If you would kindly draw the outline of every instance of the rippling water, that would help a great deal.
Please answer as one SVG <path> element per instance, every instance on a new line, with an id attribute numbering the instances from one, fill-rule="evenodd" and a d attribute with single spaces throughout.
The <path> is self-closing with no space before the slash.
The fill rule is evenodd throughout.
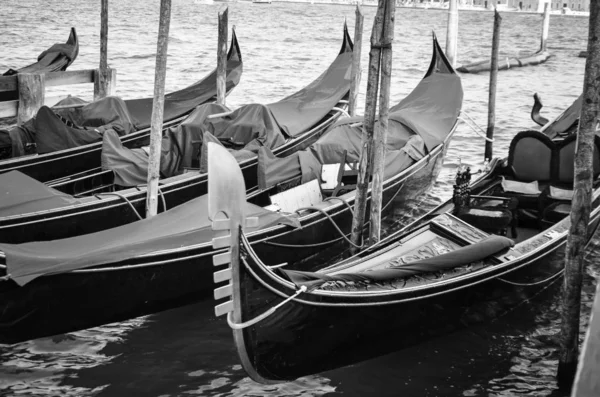
<path id="1" fill-rule="evenodd" d="M 234 351 L 230 332 L 223 320 L 213 318 L 211 301 L 150 316 L 70 334 L 0 348 L 0 395 L 134 396 L 245 396 L 254 395 L 311 396 L 335 395 L 354 396 L 376 395 L 433 396 L 560 396 L 554 378 L 557 364 L 558 288 L 555 284 L 531 301 L 489 324 L 471 328 L 401 352 L 283 385 L 260 386 L 245 377 Z M 245 64 L 242 81 L 227 100 L 232 107 L 251 102 L 272 102 L 302 87 L 323 71 L 335 56 L 341 44 L 342 25 L 346 17 L 353 32 L 354 7 L 344 6 L 275 3 L 267 6 L 242 2 L 230 3 L 229 23 L 236 26 Z M 587 44 L 587 18 L 552 16 L 548 49 L 556 56 L 543 65 L 500 72 L 498 82 L 495 154 L 505 153 L 511 138 L 521 129 L 535 128 L 529 117 L 532 93 L 541 93 L 547 115 L 556 115 L 576 98 L 582 89 L 585 60 L 575 57 Z M 81 52 L 71 70 L 96 67 L 99 59 L 99 1 L 4 0 L 0 29 L 0 70 L 27 64 L 51 43 L 66 41 L 69 27 L 75 26 L 80 36 Z M 159 0 L 140 2 L 110 1 L 109 64 L 118 71 L 117 93 L 127 99 L 152 95 Z M 216 63 L 217 12 L 222 5 L 189 0 L 173 0 L 166 91 L 183 88 L 206 74 Z M 445 42 L 446 15 L 444 11 L 397 9 L 391 103 L 396 103 L 414 87 L 426 70 L 431 54 L 431 30 L 435 30 L 443 46 Z M 435 187 L 418 206 L 421 211 L 450 197 L 451 173 L 460 160 L 471 165 L 482 162 L 484 143 L 466 127 L 461 126 L 450 148 L 442 173 Z M 484 12 L 460 12 L 459 63 L 489 57 L 493 14 Z M 507 55 L 538 50 L 542 18 L 538 15 L 503 14 L 501 53 Z M 462 76 L 465 95 L 463 110 L 484 127 L 486 123 L 488 74 Z M 51 88 L 47 95 L 73 94 L 91 99 L 92 85 Z M 584 290 L 584 326 L 593 300 L 593 277 L 586 276 Z M 365 8 L 365 43 L 368 43 L 375 9 Z M 592 249 L 587 260 L 590 269 L 598 271 L 600 249 Z M 363 66 L 369 61 L 366 44 L 363 50 Z M 363 105 L 366 79 L 364 74 L 360 100 Z M 551 260 L 563 260 L 556 255 Z"/>

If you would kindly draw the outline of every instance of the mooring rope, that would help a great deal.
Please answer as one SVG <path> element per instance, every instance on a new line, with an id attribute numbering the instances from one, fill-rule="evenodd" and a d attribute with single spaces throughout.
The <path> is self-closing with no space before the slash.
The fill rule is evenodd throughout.
<path id="1" fill-rule="evenodd" d="M 312 207 L 302 207 L 297 209 L 295 212 L 298 213 L 301 211 L 305 210 L 310 211 L 317 211 L 324 215 L 332 224 L 334 227 L 339 233 L 343 239 L 344 239 L 350 244 L 355 247 L 361 250 L 364 246 L 364 242 L 359 245 L 356 244 L 349 239 L 346 235 L 339 227 L 333 218 L 324 210 L 320 208 Z"/>
<path id="2" fill-rule="evenodd" d="M 457 118 L 462 121 L 472 129 L 475 133 L 489 142 L 494 142 L 494 138 L 489 138 L 487 137 L 485 132 L 466 112 L 462 111 L 461 110 L 461 114 L 462 115 Z M 462 117 L 463 115 L 467 117 L 466 119 Z"/>
<path id="3" fill-rule="evenodd" d="M 497 278 L 497 281 L 498 280 L 511 285 L 528 287 L 529 286 L 534 286 L 546 283 L 546 282 L 550 281 L 564 273 L 565 269 L 560 270 L 549 277 L 545 279 L 538 281 L 530 283 L 520 283 L 511 281 L 501 278 Z"/>
<path id="4" fill-rule="evenodd" d="M 303 285 L 295 293 L 284 300 L 275 306 L 254 318 L 248 321 L 241 323 L 234 323 L 232 317 L 234 312 L 229 312 L 227 318 L 228 325 L 233 329 L 238 330 L 244 329 L 257 323 L 268 317 L 277 311 L 281 307 L 285 304 L 294 299 L 299 295 L 307 291 L 307 287 Z"/>
<path id="5" fill-rule="evenodd" d="M 121 194 L 116 192 L 101 192 L 103 193 L 98 193 L 94 195 L 98 198 L 100 198 L 99 196 L 105 195 L 109 195 L 116 196 L 120 198 L 126 202 L 135 214 L 139 220 L 143 220 L 144 219 L 139 213 L 128 198 Z M 163 210 L 165 211 L 167 210 L 166 203 L 163 193 L 160 188 L 159 186 L 157 190 L 160 197 L 163 205 Z M 139 185 L 135 187 L 137 188 L 145 186 L 146 185 Z"/>
<path id="6" fill-rule="evenodd" d="M 143 218 L 136 209 L 128 198 L 123 195 L 119 193 L 113 192 L 105 192 L 96 194 L 95 195 L 97 198 L 102 199 L 98 196 L 107 195 L 112 196 L 116 196 L 120 198 L 126 202 L 130 207 L 139 220 L 142 220 Z"/>

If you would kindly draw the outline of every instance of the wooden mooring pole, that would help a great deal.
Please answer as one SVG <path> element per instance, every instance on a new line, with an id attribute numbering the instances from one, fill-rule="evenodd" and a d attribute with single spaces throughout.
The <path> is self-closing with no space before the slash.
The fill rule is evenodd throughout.
<path id="1" fill-rule="evenodd" d="M 497 10 L 494 10 L 494 21 L 492 45 L 491 63 L 489 89 L 488 104 L 488 121 L 486 134 L 487 140 L 486 139 L 484 158 L 491 161 L 493 154 L 493 140 L 495 124 L 495 113 L 496 93 L 498 69 L 498 58 L 500 37 L 501 17 Z"/>
<path id="2" fill-rule="evenodd" d="M 372 153 L 374 142 L 374 128 L 379 82 L 379 77 L 381 58 L 381 46 L 383 34 L 382 28 L 384 23 L 386 3 L 387 0 L 379 0 L 378 6 L 373 25 L 371 37 L 371 46 L 369 56 L 369 62 L 367 86 L 363 131 L 361 139 L 361 153 L 359 161 L 359 174 L 357 180 L 357 185 L 351 236 L 351 241 L 356 245 L 360 244 L 363 232 L 367 201 L 369 181 L 372 164 Z M 351 246 L 351 252 L 356 252 L 356 246 Z"/>
<path id="3" fill-rule="evenodd" d="M 225 105 L 226 97 L 226 85 L 227 63 L 227 52 L 228 30 L 228 9 L 227 6 L 224 10 L 218 13 L 218 40 L 217 63 L 217 104 Z"/>
<path id="4" fill-rule="evenodd" d="M 574 397 L 595 397 L 600 396 L 600 378 L 598 375 L 600 371 L 600 282 L 598 282 L 596 290 L 595 299 L 592 309 L 589 325 L 583 345 L 580 362 L 577 371 L 571 396 Z"/>
<path id="5" fill-rule="evenodd" d="M 19 73 L 17 76 L 17 80 L 19 100 L 17 115 L 17 122 L 20 126 L 35 116 L 40 107 L 43 106 L 45 97 L 45 75 L 41 74 L 23 73 Z"/>
<path id="6" fill-rule="evenodd" d="M 373 165 L 373 178 L 371 200 L 371 211 L 370 244 L 375 244 L 380 240 L 383 185 L 385 166 L 385 156 L 387 140 L 390 91 L 392 67 L 392 43 L 394 38 L 395 16 L 395 0 L 386 0 L 386 7 L 383 28 L 381 47 L 381 67 L 380 80 L 379 113 L 378 127 L 374 132 Z"/>
<path id="7" fill-rule="evenodd" d="M 547 41 L 549 33 L 550 13 L 550 3 L 545 3 L 544 9 L 544 13 L 542 27 L 541 42 L 540 47 L 540 51 L 545 52 L 547 49 Z"/>
<path id="8" fill-rule="evenodd" d="M 147 184 L 146 215 L 147 219 L 157 214 L 158 192 L 162 131 L 164 104 L 164 92 L 166 71 L 168 40 L 171 10 L 171 0 L 161 0 L 155 72 L 154 92 L 154 96 L 151 120 L 151 126 L 150 147 Z"/>
<path id="9" fill-rule="evenodd" d="M 354 43 L 351 76 L 351 82 L 349 102 L 349 113 L 352 117 L 356 115 L 356 111 L 361 77 L 361 60 L 362 38 L 364 22 L 364 16 L 362 13 L 360 6 L 356 5 L 355 22 Z"/>
<path id="10" fill-rule="evenodd" d="M 458 30 L 458 0 L 449 0 L 449 6 L 447 27 L 446 46 L 446 54 L 449 61 L 454 68 L 456 65 L 457 52 Z"/>
<path id="11" fill-rule="evenodd" d="M 107 53 L 108 31 L 108 0 L 101 0 L 101 19 L 100 42 L 100 58 L 99 69 L 94 72 L 94 100 L 98 100 L 110 95 L 114 95 L 114 86 L 116 82 L 116 72 L 108 68 Z"/>
<path id="12" fill-rule="evenodd" d="M 586 62 L 583 92 L 584 97 L 580 117 L 576 146 L 574 180 L 574 192 L 571 206 L 569 234 L 567 240 L 565 260 L 565 271 L 562 292 L 561 319 L 560 351 L 557 377 L 559 386 L 565 390 L 571 387 L 577 368 L 580 316 L 581 290 L 583 274 L 584 254 L 590 217 L 593 182 L 593 161 L 594 141 L 596 132 L 600 130 L 600 5 L 598 1 L 590 1 L 590 8 L 588 47 L 588 57 Z"/>

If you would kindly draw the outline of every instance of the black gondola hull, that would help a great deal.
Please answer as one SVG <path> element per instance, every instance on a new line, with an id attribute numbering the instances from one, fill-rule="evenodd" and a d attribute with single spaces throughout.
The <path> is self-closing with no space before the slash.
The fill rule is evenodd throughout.
<path id="1" fill-rule="evenodd" d="M 74 331 L 194 303 L 207 297 L 213 290 L 213 271 L 212 256 L 224 250 L 216 250 L 208 243 L 193 249 L 185 248 L 172 253 L 116 263 L 104 267 L 40 277 L 21 287 L 12 281 L 0 281 L 0 343 L 15 343 L 25 340 Z M 301 218 L 302 228 L 296 229 L 286 226 L 279 226 L 249 234 L 254 247 L 272 265 L 287 262 L 294 268 L 310 270 L 310 261 L 303 261 L 310 256 L 319 253 L 319 260 L 326 260 L 340 253 L 348 245 L 340 240 L 329 219 L 320 213 Z M 431 186 L 439 174 L 447 143 L 432 152 L 429 158 L 424 159 L 402 174 L 387 181 L 384 186 L 383 204 L 389 203 L 382 215 L 384 221 L 390 219 L 410 205 Z M 328 212 L 344 233 L 349 233 L 353 216 L 344 204 L 333 210 Z M 283 247 L 279 244 L 306 245 L 306 248 Z M 127 215 L 127 209 L 118 215 L 109 218 L 118 218 Z M 324 241 L 332 240 L 332 235 L 337 242 L 323 245 Z M 71 226 L 78 228 L 83 224 L 78 223 Z"/>
<path id="2" fill-rule="evenodd" d="M 87 205 L 66 207 L 53 211 L 49 211 L 27 214 L 23 216 L 0 218 L 0 241 L 5 243 L 18 244 L 33 241 L 46 241 L 66 238 L 95 232 L 124 225 L 138 220 L 137 214 L 145 214 L 146 198 L 146 189 L 129 189 L 128 193 L 120 192 L 127 200 L 114 196 L 93 202 Z M 185 180 L 159 186 L 160 192 L 158 212 L 164 211 L 163 198 L 167 209 L 172 208 L 207 193 L 207 174 L 201 174 Z M 325 120 L 320 122 L 319 128 L 279 148 L 275 153 L 279 155 L 288 155 L 293 152 L 307 148 L 326 132 L 327 128 L 336 121 L 341 113 L 333 111 Z M 251 188 L 257 184 L 257 158 L 245 161 L 241 165 L 247 187 Z"/>
<path id="3" fill-rule="evenodd" d="M 551 255 L 565 248 L 566 235 L 539 250 L 534 250 L 495 274 L 491 272 L 479 279 L 473 279 L 449 290 L 425 288 L 409 297 L 400 297 L 391 293 L 386 296 L 374 294 L 372 298 L 343 299 L 334 295 L 329 296 L 301 295 L 278 308 L 276 312 L 256 324 L 242 330 L 233 330 L 241 361 L 248 374 L 256 381 L 267 383 L 295 380 L 300 377 L 342 367 L 415 345 L 436 337 L 448 334 L 472 324 L 480 323 L 496 318 L 535 296 L 552 284 L 557 288 L 560 284 L 558 276 L 565 262 Z M 265 269 L 256 255 L 241 247 L 245 262 L 239 266 L 239 280 L 242 321 L 247 322 L 280 303 L 295 292 L 294 288 L 265 275 Z M 524 283 L 544 281 L 532 286 L 516 286 L 497 279 L 501 275 L 503 279 Z M 600 215 L 597 209 L 590 223 L 592 231 L 599 220 Z"/>

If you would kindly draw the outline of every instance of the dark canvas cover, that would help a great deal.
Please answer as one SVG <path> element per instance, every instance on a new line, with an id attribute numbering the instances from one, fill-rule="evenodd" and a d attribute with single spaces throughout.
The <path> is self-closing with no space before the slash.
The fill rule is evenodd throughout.
<path id="1" fill-rule="evenodd" d="M 284 144 L 287 136 L 296 136 L 308 130 L 320 121 L 349 91 L 352 48 L 352 44 L 345 29 L 342 50 L 327 70 L 317 79 L 301 90 L 277 103 L 268 105 L 254 104 L 245 105 L 232 112 L 209 105 L 199 106 L 190 116 L 186 125 L 165 136 L 162 143 L 161 158 L 161 177 L 165 178 L 184 172 L 182 164 L 190 164 L 194 161 L 199 160 L 200 172 L 205 172 L 202 159 L 198 159 L 198 154 L 203 154 L 202 136 L 198 133 L 202 131 L 209 133 L 209 137 L 219 140 L 240 161 L 255 157 L 260 148 L 275 149 Z M 121 186 L 133 186 L 143 183 L 146 179 L 148 159 L 143 149 L 129 150 L 116 141 L 112 135 L 106 135 L 103 145 L 102 163 L 103 169 L 111 169 L 116 173 L 115 183 Z M 183 141 L 193 141 L 195 145 L 179 145 L 174 143 Z M 209 119 L 207 115 L 225 112 L 223 116 Z M 162 166 L 166 162 L 170 166 Z M 186 159 L 179 163 L 179 159 Z"/>
<path id="2" fill-rule="evenodd" d="M 306 272 L 289 270 L 279 270 L 281 274 L 297 285 L 305 285 L 311 289 L 315 289 L 327 282 L 344 282 L 348 283 L 357 282 L 374 282 L 398 279 L 408 277 L 416 274 L 439 271 L 469 264 L 486 258 L 514 245 L 514 241 L 506 237 L 493 235 L 475 244 L 466 246 L 444 254 L 406 264 L 391 266 L 381 270 L 375 270 L 358 273 L 342 273 L 329 275 L 321 273 Z"/>
<path id="3" fill-rule="evenodd" d="M 11 171 L 6 173 L 0 174 L 0 217 L 4 217 L 68 206 L 78 204 L 80 200 L 51 188 L 40 182 L 18 171 Z"/>
<path id="4" fill-rule="evenodd" d="M 164 178 L 183 173 L 185 169 L 193 166 L 197 158 L 202 141 L 203 131 L 207 128 L 205 124 L 207 115 L 229 111 L 222 105 L 214 103 L 199 106 L 178 126 L 169 128 L 163 136 L 161 144 L 160 176 Z M 149 160 L 148 153 L 144 148 L 131 149 L 124 147 L 118 135 L 111 131 L 104 133 L 101 160 L 102 168 L 112 170 L 115 175 L 114 183 L 121 186 L 134 186 L 147 183 L 147 172 Z"/>
<path id="5" fill-rule="evenodd" d="M 293 137 L 305 132 L 321 119 L 342 99 L 349 93 L 350 85 L 353 45 L 345 28 L 344 33 L 344 41 L 341 52 L 328 69 L 310 84 L 298 92 L 268 106 L 281 129 L 286 135 Z"/>
<path id="6" fill-rule="evenodd" d="M 188 87 L 178 91 L 165 95 L 163 121 L 169 121 L 187 114 L 199 105 L 216 99 L 216 76 L 217 74 L 216 69 L 203 79 Z M 228 55 L 227 66 L 226 91 L 228 92 L 238 85 L 243 71 L 243 66 L 241 54 L 235 33 L 233 31 L 232 42 Z M 144 98 L 125 101 L 131 117 L 137 130 L 150 127 L 150 120 L 152 109 L 152 104 L 153 98 Z"/>
<path id="7" fill-rule="evenodd" d="M 21 143 L 36 143 L 38 153 L 46 153 L 97 142 L 102 139 L 102 134 L 94 133 L 94 129 L 101 131 L 113 129 L 122 135 L 149 127 L 152 110 L 153 98 L 123 100 L 116 98 L 108 98 L 90 103 L 82 107 L 58 110 L 55 112 L 47 107 L 33 119 L 24 124 L 25 128 L 14 127 L 14 131 L 0 130 L 0 146 L 9 146 L 7 142 L 12 141 L 13 147 L 16 139 L 20 138 Z M 167 122 L 186 115 L 199 105 L 216 98 L 216 69 L 203 79 L 184 89 L 165 95 L 163 121 Z M 234 32 L 230 50 L 228 55 L 226 84 L 228 93 L 239 83 L 243 69 L 243 65 L 238 43 Z M 62 101 L 57 105 L 88 102 L 71 97 Z M 61 116 L 67 123 L 62 122 L 56 115 Z M 14 157 L 23 154 L 13 151 Z M 43 117 L 38 122 L 37 117 Z"/>
<path id="8" fill-rule="evenodd" d="M 46 242 L 35 242 L 15 245 L 0 243 L 0 250 L 6 254 L 7 271 L 19 285 L 24 285 L 39 276 L 50 273 L 62 272 L 94 266 L 108 264 L 118 265 L 119 262 L 154 252 L 172 249 L 183 248 L 210 242 L 215 237 L 226 235 L 227 231 L 212 231 L 211 221 L 208 217 L 208 196 L 205 195 L 150 218 L 119 227 L 91 234 L 65 239 Z M 298 227 L 299 223 L 296 216 L 287 216 L 247 203 L 246 215 L 259 218 L 259 229 L 282 224 Z"/>
<path id="9" fill-rule="evenodd" d="M 388 178 L 402 171 L 424 156 L 435 147 L 444 141 L 455 125 L 462 106 L 463 92 L 460 79 L 449 64 L 435 39 L 434 40 L 432 60 L 427 74 L 408 96 L 390 109 L 387 139 L 384 177 Z M 258 177 L 259 187 L 264 189 L 286 180 L 291 176 L 303 175 L 303 180 L 311 176 L 305 172 L 314 173 L 314 161 L 324 164 L 336 164 L 343 160 L 344 151 L 347 152 L 346 162 L 356 162 L 360 159 L 362 129 L 362 117 L 356 117 L 342 120 L 337 123 L 315 143 L 305 151 L 303 164 L 307 164 L 306 155 L 314 156 L 310 167 L 301 167 L 300 153 L 281 159 L 274 159 L 265 153 L 259 156 Z M 374 128 L 380 128 L 377 121 Z"/>

